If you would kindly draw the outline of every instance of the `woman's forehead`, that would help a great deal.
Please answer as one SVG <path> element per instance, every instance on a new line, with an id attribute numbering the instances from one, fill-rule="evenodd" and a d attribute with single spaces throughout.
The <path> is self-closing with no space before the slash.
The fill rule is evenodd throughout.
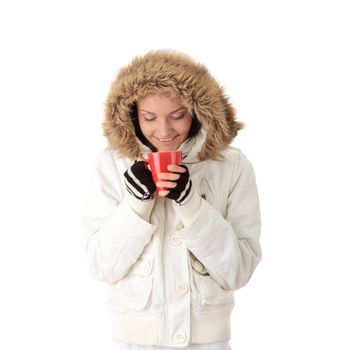
<path id="1" fill-rule="evenodd" d="M 148 109 L 149 112 L 154 112 L 153 109 L 156 110 L 171 110 L 173 109 L 174 111 L 178 109 L 185 108 L 185 107 L 181 102 L 179 98 L 175 98 L 166 96 L 158 95 L 149 95 L 144 97 L 137 102 L 137 105 L 139 109 Z"/>

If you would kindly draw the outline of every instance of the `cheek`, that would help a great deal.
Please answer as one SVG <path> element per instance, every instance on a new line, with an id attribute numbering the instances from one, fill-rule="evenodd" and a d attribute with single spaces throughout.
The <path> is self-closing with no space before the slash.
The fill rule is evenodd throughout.
<path id="1" fill-rule="evenodd" d="M 144 136 L 146 136 L 146 137 L 152 132 L 150 126 L 145 123 L 141 121 L 139 121 L 140 128 Z"/>
<path id="2" fill-rule="evenodd" d="M 182 135 L 187 136 L 189 133 L 191 126 L 191 119 L 188 120 L 182 125 L 181 126 L 178 130 L 179 130 L 179 133 L 184 134 Z"/>

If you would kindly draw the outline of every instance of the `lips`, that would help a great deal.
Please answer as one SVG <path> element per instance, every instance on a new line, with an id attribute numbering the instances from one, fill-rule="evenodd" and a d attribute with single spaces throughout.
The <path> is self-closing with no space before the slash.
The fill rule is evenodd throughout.
<path id="1" fill-rule="evenodd" d="M 170 138 L 166 138 L 162 139 L 157 138 L 158 141 L 162 143 L 169 143 L 173 141 L 178 135 L 174 136 Z"/>

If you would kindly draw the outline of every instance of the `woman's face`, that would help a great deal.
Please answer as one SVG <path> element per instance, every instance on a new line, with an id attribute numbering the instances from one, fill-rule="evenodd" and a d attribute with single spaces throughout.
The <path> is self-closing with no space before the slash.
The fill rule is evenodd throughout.
<path id="1" fill-rule="evenodd" d="M 148 95 L 137 102 L 138 121 L 143 134 L 150 143 L 157 148 L 158 151 L 176 151 L 187 138 L 191 127 L 192 119 L 191 115 L 187 110 L 178 100 L 163 96 L 155 95 Z"/>

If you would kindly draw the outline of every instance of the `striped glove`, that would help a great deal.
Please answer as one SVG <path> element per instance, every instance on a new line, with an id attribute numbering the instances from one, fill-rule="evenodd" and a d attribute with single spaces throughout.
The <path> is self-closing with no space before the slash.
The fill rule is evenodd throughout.
<path id="1" fill-rule="evenodd" d="M 173 173 L 181 175 L 179 176 L 181 177 L 177 180 L 167 180 L 169 181 L 176 182 L 177 186 L 174 188 L 168 188 L 169 192 L 165 197 L 175 200 L 175 204 L 182 205 L 186 202 L 191 198 L 193 193 L 192 188 L 192 182 L 190 179 L 190 175 L 188 169 L 188 167 L 184 165 L 181 165 L 181 167 L 185 168 L 187 171 L 183 173 L 175 172 Z"/>
<path id="2" fill-rule="evenodd" d="M 156 189 L 156 187 L 153 180 L 151 171 L 148 169 L 143 161 L 135 161 L 131 167 L 125 171 L 124 176 L 124 181 L 128 192 L 141 201 L 147 201 L 151 200 Z"/>

